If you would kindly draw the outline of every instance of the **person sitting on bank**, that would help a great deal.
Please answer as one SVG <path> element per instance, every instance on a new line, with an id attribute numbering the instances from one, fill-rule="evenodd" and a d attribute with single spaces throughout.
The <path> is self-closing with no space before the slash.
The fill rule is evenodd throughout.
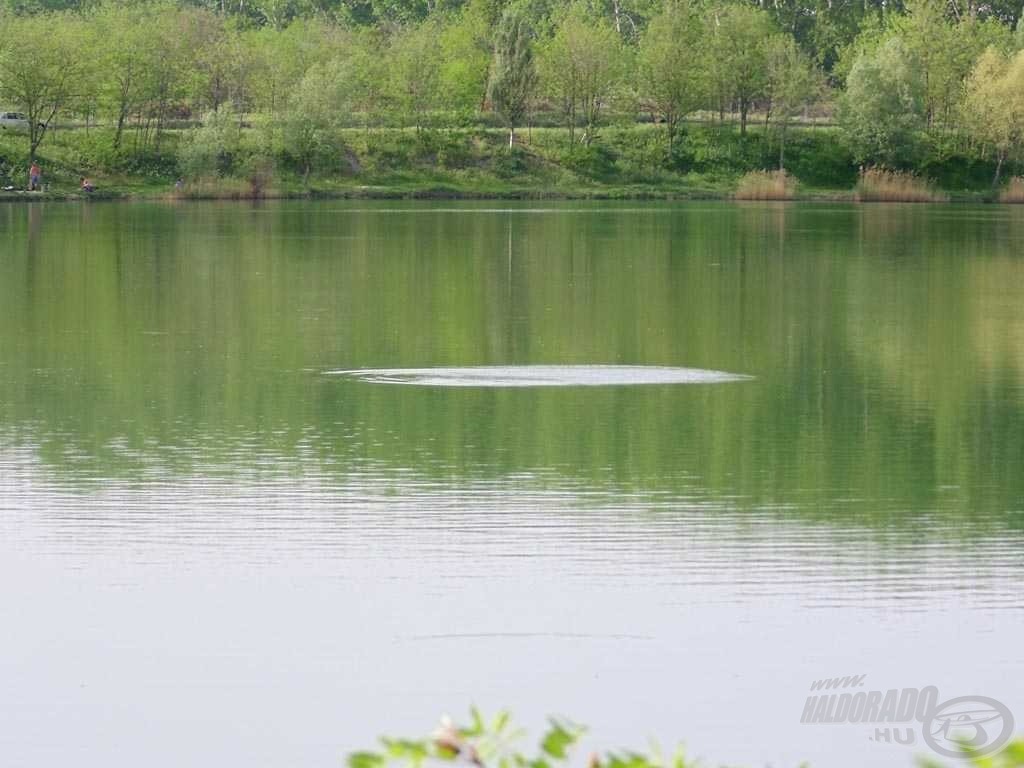
<path id="1" fill-rule="evenodd" d="M 95 187 L 91 180 L 86 177 L 82 177 L 80 184 L 81 189 L 83 192 L 90 193 L 95 191 Z"/>

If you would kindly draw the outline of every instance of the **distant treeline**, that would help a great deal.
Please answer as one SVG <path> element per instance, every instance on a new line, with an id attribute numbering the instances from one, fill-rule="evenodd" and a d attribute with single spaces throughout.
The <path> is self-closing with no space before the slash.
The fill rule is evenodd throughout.
<path id="1" fill-rule="evenodd" d="M 259 127 L 266 147 L 286 147 L 306 176 L 344 149 L 343 128 L 452 128 L 496 123 L 509 128 L 509 147 L 514 147 L 515 127 L 542 122 L 566 126 L 569 146 L 593 145 L 603 124 L 648 120 L 663 124 L 666 158 L 670 157 L 687 117 L 737 125 L 742 135 L 754 118 L 776 137 L 779 167 L 784 166 L 787 127 L 797 120 L 837 120 L 846 151 L 859 163 L 913 168 L 921 142 L 995 163 L 995 184 L 1004 165 L 1020 159 L 1024 136 L 1024 29 L 1018 22 L 1019 3 L 930 0 L 902 2 L 821 0 L 743 2 L 716 0 L 235 0 L 184 2 L 5 0 L 0 7 L 0 109 L 25 113 L 28 157 L 33 158 L 55 126 L 71 123 L 108 127 L 110 153 L 159 153 L 168 128 L 201 120 L 203 135 L 181 144 L 184 169 L 217 172 L 217 157 L 244 126 Z"/>

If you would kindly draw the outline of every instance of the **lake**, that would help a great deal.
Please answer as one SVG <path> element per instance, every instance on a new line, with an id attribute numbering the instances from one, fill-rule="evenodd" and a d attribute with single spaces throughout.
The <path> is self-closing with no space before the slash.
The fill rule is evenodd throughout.
<path id="1" fill-rule="evenodd" d="M 508 708 L 535 733 L 550 713 L 588 724 L 588 748 L 645 747 L 651 737 L 713 765 L 909 766 L 928 746 L 887 742 L 883 724 L 800 723 L 814 680 L 864 674 L 863 690 L 937 687 L 940 697 L 989 696 L 1024 718 L 1024 207 L 666 203 L 341 202 L 5 205 L 0 208 L 0 746 L 4 766 L 340 766 L 347 751 L 374 746 L 377 735 L 425 735 L 442 714 Z"/>

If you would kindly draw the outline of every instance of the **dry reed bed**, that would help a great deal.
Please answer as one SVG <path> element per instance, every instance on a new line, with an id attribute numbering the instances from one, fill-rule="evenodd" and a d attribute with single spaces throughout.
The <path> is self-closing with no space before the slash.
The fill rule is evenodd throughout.
<path id="1" fill-rule="evenodd" d="M 926 180 L 913 173 L 876 168 L 869 168 L 861 172 L 856 189 L 856 199 L 861 202 L 948 202 L 948 195 L 938 190 Z"/>
<path id="2" fill-rule="evenodd" d="M 795 178 L 789 175 L 783 169 L 774 171 L 756 171 L 745 174 L 739 181 L 734 197 L 738 200 L 792 200 L 796 198 L 797 184 Z"/>
<path id="3" fill-rule="evenodd" d="M 1024 203 L 1024 178 L 1020 177 L 1013 177 L 1006 186 L 1001 191 L 998 198 L 1001 203 Z"/>

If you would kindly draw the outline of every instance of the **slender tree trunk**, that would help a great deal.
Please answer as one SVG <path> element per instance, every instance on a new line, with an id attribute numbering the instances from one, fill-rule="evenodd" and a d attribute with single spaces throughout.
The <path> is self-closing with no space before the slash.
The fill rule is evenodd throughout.
<path id="1" fill-rule="evenodd" d="M 999 151 L 997 158 L 997 164 L 992 185 L 993 191 L 998 187 L 1001 171 L 1006 155 L 1005 151 Z"/>
<path id="2" fill-rule="evenodd" d="M 510 124 L 509 141 L 509 148 L 510 152 L 513 148 L 515 127 L 513 123 L 511 126 Z"/>
<path id="3" fill-rule="evenodd" d="M 780 132 L 780 141 L 779 164 L 779 170 L 784 172 L 784 158 L 785 146 L 786 124 L 783 122 Z"/>
<path id="4" fill-rule="evenodd" d="M 113 144 L 115 151 L 119 149 L 121 144 L 123 131 L 126 119 L 126 109 L 122 108 L 119 113 L 118 118 L 114 140 Z"/>

